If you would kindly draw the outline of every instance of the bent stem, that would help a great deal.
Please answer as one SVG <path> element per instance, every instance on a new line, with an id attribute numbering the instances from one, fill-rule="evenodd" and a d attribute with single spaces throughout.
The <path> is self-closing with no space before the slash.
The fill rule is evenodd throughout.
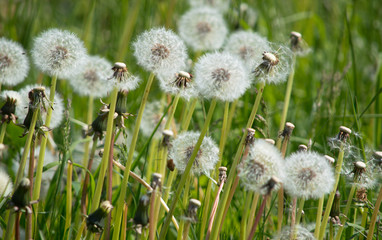
<path id="1" fill-rule="evenodd" d="M 342 233 L 345 225 L 346 220 L 346 216 L 348 215 L 351 205 L 352 201 L 356 188 L 356 184 L 353 184 L 349 194 L 347 203 L 344 212 L 343 210 L 343 215 L 341 219 L 341 222 L 342 224 L 339 228 L 336 235 L 335 240 L 340 240 L 341 238 Z"/>
<path id="2" fill-rule="evenodd" d="M 375 204 L 374 208 L 370 222 L 369 230 L 368 231 L 367 240 L 372 240 L 374 232 L 374 230 L 376 223 L 377 217 L 379 213 L 380 205 L 381 207 L 382 197 L 382 186 L 381 186 L 376 203 Z"/>
<path id="3" fill-rule="evenodd" d="M 198 140 L 195 146 L 192 154 L 189 160 L 183 175 L 182 176 L 179 183 L 169 212 L 166 217 L 160 233 L 159 239 L 164 239 L 170 224 L 171 218 L 175 210 L 177 203 L 187 179 L 199 150 L 205 135 L 206 135 L 209 125 L 211 121 L 212 117 L 216 104 L 216 99 L 213 99 L 211 102 L 208 114 Z"/>
<path id="4" fill-rule="evenodd" d="M 131 165 L 139 133 L 141 121 L 143 114 L 147 101 L 151 86 L 153 82 L 155 74 L 151 73 L 147 82 L 144 93 L 138 113 L 134 130 L 132 140 L 129 151 L 124 173 L 122 181 L 120 187 L 120 193 L 117 201 L 116 214 L 114 221 L 114 225 L 113 240 L 119 239 L 121 223 L 124 201 L 126 193 L 128 181 Z"/>
<path id="5" fill-rule="evenodd" d="M 250 240 L 254 239 L 254 235 L 256 231 L 257 226 L 259 222 L 265 208 L 266 203 L 269 196 L 267 195 L 266 194 L 263 198 L 263 201 L 256 216 L 254 224 L 247 239 Z"/>

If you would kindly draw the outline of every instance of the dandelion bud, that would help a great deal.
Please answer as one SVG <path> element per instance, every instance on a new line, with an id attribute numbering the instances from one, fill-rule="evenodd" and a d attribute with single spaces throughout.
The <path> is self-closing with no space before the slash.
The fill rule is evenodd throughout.
<path id="1" fill-rule="evenodd" d="M 109 201 L 103 201 L 98 209 L 89 215 L 86 220 L 86 223 L 88 230 L 94 233 L 102 233 L 104 224 L 103 222 L 107 215 L 111 211 L 113 207 Z"/>
<path id="2" fill-rule="evenodd" d="M 219 167 L 219 186 L 227 180 L 227 168 L 225 167 Z"/>
<path id="3" fill-rule="evenodd" d="M 255 139 L 255 134 L 256 130 L 252 128 L 248 128 L 247 131 L 247 135 L 245 141 L 246 145 L 250 145 L 253 144 L 253 143 Z"/>
<path id="4" fill-rule="evenodd" d="M 162 180 L 162 175 L 158 173 L 153 173 L 152 176 L 151 184 L 150 185 L 153 190 L 155 190 L 159 189 L 160 192 L 161 190 L 162 185 L 161 178 Z"/>
<path id="5" fill-rule="evenodd" d="M 163 136 L 162 145 L 165 146 L 169 147 L 170 145 L 170 141 L 174 134 L 173 133 L 171 130 L 165 130 L 162 132 Z"/>
<path id="6" fill-rule="evenodd" d="M 149 223 L 148 211 L 149 209 L 150 198 L 147 193 L 146 195 L 145 193 L 139 200 L 138 206 L 134 217 L 133 220 L 135 225 L 140 225 L 144 227 Z"/>
<path id="7" fill-rule="evenodd" d="M 351 129 L 348 128 L 344 126 L 340 126 L 339 130 L 339 134 L 337 135 L 337 139 L 343 142 L 347 142 L 346 141 L 352 132 Z"/>
<path id="8" fill-rule="evenodd" d="M 28 110 L 25 117 L 23 124 L 25 128 L 24 136 L 28 130 L 29 129 L 32 122 L 34 112 L 35 112 L 40 103 L 43 103 L 46 97 L 45 92 L 45 88 L 43 87 L 36 87 L 29 91 L 28 95 L 29 101 Z M 37 118 L 35 126 L 35 129 L 38 129 L 44 125 L 43 121 L 40 113 L 39 111 Z M 44 108 L 43 105 L 40 109 L 42 110 Z M 20 113 L 21 116 L 24 113 Z"/>
<path id="9" fill-rule="evenodd" d="M 335 160 L 335 159 L 327 155 L 324 155 L 325 159 L 331 164 L 334 164 Z"/>
<path id="10" fill-rule="evenodd" d="M 94 134 L 94 136 L 100 138 L 98 139 L 102 139 L 104 131 L 106 131 L 108 114 L 109 112 L 109 110 L 106 105 L 102 106 L 98 115 L 94 121 L 92 122 L 91 127 L 87 133 L 88 136 L 90 136 Z"/>
<path id="11" fill-rule="evenodd" d="M 196 223 L 198 218 L 197 215 L 197 211 L 201 206 L 201 202 L 199 200 L 195 199 L 190 199 L 187 213 L 187 217 L 191 219 L 191 222 Z"/>
<path id="12" fill-rule="evenodd" d="M 306 145 L 302 144 L 301 143 L 298 147 L 298 151 L 301 152 L 305 152 L 309 149 L 308 148 Z"/>
<path id="13" fill-rule="evenodd" d="M 15 209 L 15 211 L 20 211 L 21 209 L 25 209 L 29 203 L 29 197 L 28 192 L 30 188 L 30 180 L 27 178 L 22 178 L 20 182 L 14 193 L 11 198 L 10 202 L 9 203 L 9 207 Z"/>
<path id="14" fill-rule="evenodd" d="M 275 145 L 275 140 L 271 139 L 265 139 L 263 140 L 270 144 Z"/>
<path id="15" fill-rule="evenodd" d="M 8 174 L 1 168 L 0 169 L 0 199 L 4 197 L 6 197 L 12 192 L 13 186 L 13 185 Z M 2 150 L 0 147 L 0 153 L 1 155 Z"/>
<path id="16" fill-rule="evenodd" d="M 16 123 L 17 117 L 17 115 L 15 115 L 16 109 L 16 107 L 21 105 L 22 100 L 22 96 L 17 92 L 13 91 L 3 91 L 0 96 L 1 99 L 5 100 L 5 104 L 1 107 L 0 112 L 1 118 L 1 122 L 4 123 L 4 122 L 9 123 L 11 122 Z"/>
<path id="17" fill-rule="evenodd" d="M 262 186 L 262 188 L 265 192 L 264 196 L 265 195 L 269 195 L 275 187 L 277 185 L 281 183 L 280 179 L 274 176 L 272 176 L 267 183 Z"/>

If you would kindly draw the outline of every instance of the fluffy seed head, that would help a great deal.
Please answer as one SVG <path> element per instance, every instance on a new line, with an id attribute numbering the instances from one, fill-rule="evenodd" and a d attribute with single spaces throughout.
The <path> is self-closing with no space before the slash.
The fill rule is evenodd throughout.
<path id="1" fill-rule="evenodd" d="M 157 74 L 165 74 L 173 71 L 173 69 L 179 70 L 185 68 L 187 56 L 186 47 L 183 42 L 173 31 L 162 28 L 154 28 L 141 34 L 138 38 L 133 45 L 134 50 L 134 54 L 139 64 L 148 71 L 153 72 Z"/>
<path id="2" fill-rule="evenodd" d="M 12 192 L 13 186 L 12 182 L 8 174 L 1 168 L 0 169 L 0 199 L 3 197 L 7 196 Z"/>
<path id="3" fill-rule="evenodd" d="M 314 240 L 316 239 L 312 233 L 311 233 L 305 228 L 301 226 L 297 225 L 294 229 L 288 226 L 283 228 L 281 232 L 274 240 L 287 240 L 291 239 L 292 234 L 295 234 L 295 238 L 294 236 L 293 240 Z"/>
<path id="4" fill-rule="evenodd" d="M 170 72 L 165 73 L 167 74 L 160 74 L 157 76 L 159 80 L 162 91 L 175 95 L 175 94 L 179 93 L 182 98 L 188 101 L 189 100 L 198 96 L 198 91 L 197 91 L 193 77 L 190 73 L 184 71 L 180 71 L 176 72 L 172 71 Z"/>
<path id="5" fill-rule="evenodd" d="M 184 171 L 193 152 L 195 146 L 198 140 L 200 133 L 198 132 L 185 132 L 178 135 L 177 138 L 172 141 L 172 146 L 169 152 L 169 158 L 173 160 L 176 167 L 181 173 Z M 214 167 L 218 160 L 218 156 L 219 150 L 215 142 L 209 137 L 205 137 L 198 152 L 192 167 L 191 169 L 192 173 L 198 175 L 202 173 L 208 175 L 210 171 L 214 169 Z"/>
<path id="6" fill-rule="evenodd" d="M 112 74 L 111 68 L 111 64 L 105 59 L 97 56 L 88 56 L 85 60 L 86 63 L 84 65 L 81 69 L 81 71 L 74 75 L 69 79 L 74 91 L 83 96 L 103 97 L 106 96 L 108 91 L 111 90 L 111 85 L 106 81 Z"/>
<path id="7" fill-rule="evenodd" d="M 29 61 L 26 55 L 25 56 L 25 51 L 20 44 L 5 38 L 0 38 L 0 83 L 9 86 L 14 86 L 23 81 L 27 75 L 29 70 Z"/>
<path id="8" fill-rule="evenodd" d="M 46 116 L 48 109 L 48 107 L 52 106 L 53 107 L 52 116 L 49 128 L 53 129 L 59 126 L 63 119 L 64 107 L 64 105 L 62 97 L 57 93 L 55 93 L 54 103 L 49 103 L 50 91 L 50 90 L 47 86 L 45 89 L 45 93 L 46 97 L 44 101 L 45 109 L 42 107 L 40 112 L 41 112 L 42 119 L 46 120 Z M 21 119 L 25 119 L 26 116 L 28 112 L 29 99 L 28 98 L 28 93 L 33 89 L 42 86 L 36 85 L 28 85 L 20 90 L 20 94 L 23 98 L 22 105 L 19 106 L 16 110 L 16 115 Z"/>
<path id="9" fill-rule="evenodd" d="M 281 155 L 277 148 L 273 145 L 261 139 L 257 139 L 254 143 L 250 148 L 249 152 L 248 157 L 242 160 L 242 163 L 239 167 L 239 176 L 242 182 L 246 188 L 252 191 L 263 194 L 267 194 L 267 190 L 263 188 L 273 176 L 283 179 L 283 171 L 282 173 L 283 165 L 283 160 Z"/>
<path id="10" fill-rule="evenodd" d="M 286 159 L 285 170 L 286 175 L 284 181 L 284 187 L 289 194 L 295 197 L 303 197 L 307 199 L 312 198 L 319 198 L 328 193 L 332 190 L 334 182 L 334 177 L 333 168 L 325 158 L 319 154 L 314 152 L 304 152 L 300 151 L 291 155 Z"/>
<path id="11" fill-rule="evenodd" d="M 51 29 L 42 33 L 37 37 L 35 38 L 32 53 L 32 57 L 37 67 L 43 72 L 51 76 L 57 76 L 60 78 L 69 78 L 81 70 L 85 63 L 86 50 L 82 41 L 74 34 L 65 30 Z"/>
<path id="12" fill-rule="evenodd" d="M 196 7 L 198 8 L 193 8 L 187 12 L 180 18 L 178 26 L 178 31 L 180 36 L 188 45 L 192 47 L 194 51 L 199 51 L 216 50 L 220 48 L 223 44 L 228 31 L 226 26 L 222 15 L 216 10 L 209 7 Z"/>
<path id="13" fill-rule="evenodd" d="M 242 95 L 250 85 L 250 80 L 246 70 L 242 62 L 239 58 L 228 53 L 221 53 L 218 52 L 214 53 L 209 53 L 201 57 L 195 66 L 195 84 L 201 95 L 206 98 L 216 98 L 222 101 L 233 101 Z"/>
<path id="14" fill-rule="evenodd" d="M 188 4 L 189 3 L 191 7 L 195 7 L 208 6 L 212 8 L 214 8 L 222 12 L 226 12 L 229 8 L 229 0 L 188 0 Z"/>

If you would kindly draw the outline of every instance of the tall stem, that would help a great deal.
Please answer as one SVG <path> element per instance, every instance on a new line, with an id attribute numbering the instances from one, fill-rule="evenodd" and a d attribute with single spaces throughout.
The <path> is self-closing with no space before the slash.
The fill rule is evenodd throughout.
<path id="1" fill-rule="evenodd" d="M 88 101 L 88 109 L 86 122 L 89 126 L 92 122 L 93 106 L 93 96 L 89 96 Z M 89 165 L 88 164 L 89 156 L 89 149 L 90 141 L 86 141 L 84 145 L 84 152 L 82 165 L 85 166 Z M 88 139 L 92 138 L 89 135 Z"/>
<path id="2" fill-rule="evenodd" d="M 191 169 L 199 150 L 205 135 L 206 135 L 209 125 L 211 121 L 216 104 L 216 100 L 214 98 L 211 102 L 209 111 L 203 127 L 198 140 L 195 146 L 192 154 L 189 160 L 183 175 L 182 176 L 175 194 L 174 197 L 170 210 L 166 217 L 160 233 L 159 239 L 164 239 L 168 229 L 173 214 L 177 204 L 177 202 L 180 197 L 182 191 Z"/>
<path id="3" fill-rule="evenodd" d="M 68 161 L 67 172 L 67 176 L 66 195 L 66 214 L 65 219 L 66 217 L 65 224 L 65 232 L 68 231 L 68 238 L 70 238 L 70 233 L 69 228 L 71 224 L 72 208 L 72 179 L 73 165 L 71 161 L 69 159 Z"/>
<path id="4" fill-rule="evenodd" d="M 381 205 L 382 199 L 382 186 L 381 186 L 376 203 L 375 204 L 374 208 L 370 222 L 369 230 L 368 231 L 367 240 L 372 240 L 374 232 L 374 230 L 378 214 L 379 214 L 379 210 Z"/>
<path id="5" fill-rule="evenodd" d="M 244 204 L 243 214 L 241 222 L 240 234 L 240 238 L 241 240 L 245 240 L 247 237 L 247 221 L 249 212 L 248 210 L 252 201 L 251 201 L 253 196 L 253 192 L 247 192 L 245 199 L 245 206 Z"/>
<path id="6" fill-rule="evenodd" d="M 86 216 L 87 212 L 87 203 L 86 205 L 87 199 L 87 187 L 89 183 L 89 179 L 90 177 L 89 173 L 91 170 L 97 146 L 98 139 L 96 136 L 94 139 L 93 137 L 93 142 L 91 151 L 90 156 L 88 162 L 87 171 L 86 172 L 85 179 L 83 183 L 82 191 L 81 204 L 81 211 L 84 216 Z"/>
<path id="7" fill-rule="evenodd" d="M 366 229 L 367 222 L 368 216 L 368 209 L 369 208 L 365 207 L 361 209 L 363 210 L 362 212 L 362 216 L 361 227 L 364 229 Z M 364 238 L 364 232 L 362 232 L 359 237 L 359 240 L 363 240 Z M 357 218 L 353 219 L 356 220 L 356 219 Z"/>
<path id="8" fill-rule="evenodd" d="M 298 209 L 297 208 L 297 213 L 296 224 L 298 225 L 300 222 L 301 218 L 304 205 L 305 201 L 305 198 L 301 198 L 299 202 Z"/>
<path id="9" fill-rule="evenodd" d="M 119 239 L 120 230 L 124 201 L 126 193 L 129 175 L 130 170 L 137 141 L 139 133 L 141 121 L 148 97 L 154 78 L 154 74 L 151 73 L 147 82 L 146 86 L 139 110 L 137 117 L 136 122 L 134 129 L 132 140 L 129 151 L 128 157 L 125 168 L 124 174 L 120 188 L 120 192 L 117 203 L 116 211 L 116 215 L 114 221 L 114 225 L 113 240 Z"/>
<path id="10" fill-rule="evenodd" d="M 343 223 L 339 228 L 336 235 L 335 240 L 340 240 L 341 238 L 342 233 L 345 225 L 346 220 L 346 216 L 348 215 L 351 205 L 354 194 L 356 189 L 356 185 L 354 184 L 353 184 L 349 194 L 347 203 L 344 211 L 343 212 L 343 217 L 341 219 L 341 223 Z"/>
<path id="11" fill-rule="evenodd" d="M 28 194 L 29 194 L 30 199 L 32 199 L 33 181 L 34 175 L 34 171 L 35 165 L 34 167 L 35 157 L 35 153 L 36 140 L 32 140 L 29 157 L 29 170 L 28 177 L 30 181 L 30 189 Z M 26 238 L 28 239 L 32 239 L 33 229 L 33 213 L 26 213 L 27 217 Z M 30 203 L 29 206 L 31 210 L 32 208 L 31 204 Z"/>
<path id="12" fill-rule="evenodd" d="M 107 200 L 111 202 L 112 202 L 112 185 L 113 169 L 114 147 L 115 135 L 115 131 L 113 130 L 111 143 L 110 150 L 108 166 L 107 177 Z M 108 240 L 110 239 L 111 217 L 111 212 L 109 212 L 107 218 L 107 222 L 105 234 L 104 240 Z"/>
<path id="13" fill-rule="evenodd" d="M 264 195 L 263 201 L 256 216 L 254 224 L 247 239 L 250 240 L 254 239 L 254 235 L 256 231 L 257 226 L 259 222 L 265 208 L 266 202 L 268 198 L 268 195 L 266 195 L 265 197 Z"/>
<path id="14" fill-rule="evenodd" d="M 191 100 L 191 104 L 187 112 L 186 116 L 182 122 L 181 127 L 181 129 L 182 131 L 186 131 L 188 128 L 194 111 L 197 103 L 197 99 L 196 98 Z"/>
<path id="15" fill-rule="evenodd" d="M 190 186 L 193 179 L 192 174 L 191 174 L 186 181 L 183 193 L 183 196 L 182 209 L 187 209 L 188 198 Z M 187 220 L 181 219 L 178 232 L 177 239 L 178 240 L 182 240 L 184 225 L 185 227 L 185 221 Z"/>
<path id="16" fill-rule="evenodd" d="M 315 238 L 318 238 L 319 231 L 321 222 L 323 207 L 324 200 L 324 196 L 322 196 L 319 200 L 317 211 L 316 220 L 316 224 L 314 234 Z"/>
<path id="17" fill-rule="evenodd" d="M 6 131 L 7 124 L 8 123 L 4 122 L 1 124 L 0 137 L 0 144 L 3 143 Z"/>

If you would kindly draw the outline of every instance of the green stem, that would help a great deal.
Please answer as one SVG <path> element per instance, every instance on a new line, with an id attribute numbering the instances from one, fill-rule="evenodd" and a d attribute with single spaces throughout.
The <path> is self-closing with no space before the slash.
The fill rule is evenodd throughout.
<path id="1" fill-rule="evenodd" d="M 375 204 L 374 208 L 370 222 L 369 230 L 368 231 L 367 240 L 372 240 L 374 232 L 374 230 L 378 214 L 379 214 L 379 209 L 381 205 L 382 199 L 382 186 L 381 186 L 376 203 Z"/>
<path id="2" fill-rule="evenodd" d="M 316 220 L 316 224 L 314 234 L 315 238 L 318 238 L 319 231 L 321 222 L 323 207 L 324 200 L 324 196 L 322 196 L 319 200 L 317 210 Z"/>
<path id="3" fill-rule="evenodd" d="M 65 232 L 68 231 L 68 238 L 70 238 L 69 228 L 71 224 L 72 208 L 72 175 L 73 165 L 71 161 L 69 159 L 68 161 L 67 171 L 66 194 L 66 203 L 65 228 Z"/>
<path id="4" fill-rule="evenodd" d="M 194 111 L 197 103 L 197 99 L 196 98 L 191 100 L 191 104 L 187 112 L 187 114 L 185 118 L 184 117 L 184 121 L 182 121 L 181 128 L 182 131 L 186 131 L 188 128 Z"/>
<path id="5" fill-rule="evenodd" d="M 252 225 L 255 218 L 255 215 L 257 207 L 259 196 L 260 196 L 259 193 L 255 193 L 251 206 L 251 208 L 249 209 L 251 209 L 247 225 L 247 229 L 249 229 Z"/>
<path id="6" fill-rule="evenodd" d="M 339 228 L 337 232 L 336 238 L 334 239 L 339 240 L 341 239 L 341 237 L 345 224 L 346 220 L 346 216 L 348 215 L 351 205 L 352 201 L 356 188 L 356 184 L 353 184 L 349 194 L 347 203 L 344 212 L 343 210 L 343 215 L 345 215 L 341 218 L 341 222 L 342 224 Z"/>
<path id="7" fill-rule="evenodd" d="M 185 184 L 183 195 L 182 209 L 187 209 L 188 198 L 189 194 L 190 186 L 191 183 L 193 178 L 192 178 L 191 174 L 190 174 Z M 178 232 L 177 239 L 178 240 L 182 240 L 183 230 L 185 226 L 185 220 L 183 219 L 181 219 Z"/>
<path id="8" fill-rule="evenodd" d="M 99 206 L 101 197 L 104 180 L 109 160 L 110 150 L 112 142 L 113 131 L 114 127 L 114 115 L 115 111 L 118 92 L 118 88 L 116 87 L 115 86 L 111 94 L 110 101 L 110 108 L 108 114 L 106 133 L 104 146 L 104 150 L 102 158 L 100 165 L 100 169 L 97 181 L 95 192 L 92 203 L 90 212 L 94 212 L 98 207 Z"/>
<path id="9" fill-rule="evenodd" d="M 320 240 L 324 239 L 325 231 L 329 217 L 330 212 L 333 204 L 334 197 L 336 192 L 340 177 L 344 155 L 344 145 L 345 144 L 341 143 L 340 150 L 337 163 L 335 170 L 335 183 L 333 187 L 333 189 L 328 198 L 324 216 L 321 222 L 321 225 L 318 239 Z"/>
<path id="10" fill-rule="evenodd" d="M 230 131 L 232 124 L 233 118 L 235 113 L 236 107 L 238 103 L 239 99 L 236 99 L 236 100 L 232 102 L 229 113 L 228 120 L 227 128 L 227 132 L 231 132 Z"/>
<path id="11" fill-rule="evenodd" d="M 180 96 L 179 92 L 178 94 L 176 94 L 169 112 L 168 116 L 164 129 L 170 129 L 170 126 L 176 110 L 177 106 Z"/>
<path id="12" fill-rule="evenodd" d="M 89 140 L 89 141 L 86 141 L 84 145 L 84 151 L 83 160 L 82 164 L 84 167 L 88 165 L 89 155 L 89 151 L 90 140 L 91 136 L 87 137 Z M 89 96 L 88 103 L 88 107 L 87 120 L 86 122 L 89 126 L 92 122 L 93 106 L 93 96 Z"/>
<path id="13" fill-rule="evenodd" d="M 190 220 L 189 222 L 188 220 L 185 224 L 183 234 L 183 238 L 181 239 L 186 240 L 188 239 L 188 235 L 191 224 Z"/>
<path id="14" fill-rule="evenodd" d="M 333 240 L 334 238 L 334 229 L 333 222 L 330 222 L 329 231 L 329 240 Z"/>
<path id="15" fill-rule="evenodd" d="M 366 229 L 367 221 L 368 217 L 368 213 L 369 209 L 366 207 L 362 208 L 363 212 L 362 210 L 362 216 L 361 227 L 364 229 Z M 364 233 L 361 233 L 359 239 L 359 240 L 363 240 L 364 238 Z"/>
<path id="16" fill-rule="evenodd" d="M 8 123 L 4 122 L 1 124 L 0 137 L 0 144 L 3 143 L 6 131 L 7 124 Z"/>
<path id="17" fill-rule="evenodd" d="M 233 181 L 234 181 L 237 169 L 236 168 L 241 156 L 244 149 L 245 143 L 245 139 L 247 135 L 247 129 L 251 127 L 255 118 L 262 96 L 265 85 L 263 81 L 259 88 L 259 90 L 254 103 L 251 114 L 249 118 L 243 135 L 242 136 L 239 146 L 230 169 L 229 175 L 225 184 L 226 187 L 219 205 L 217 212 L 216 220 L 215 220 L 211 235 L 211 239 L 217 239 L 224 211 L 225 205 L 227 201 Z"/>
<path id="18" fill-rule="evenodd" d="M 305 201 L 305 198 L 301 198 L 299 202 L 297 216 L 296 220 L 296 224 L 297 226 L 300 222 L 301 218 L 304 205 Z"/>
<path id="19" fill-rule="evenodd" d="M 243 215 L 241 221 L 240 234 L 240 238 L 241 240 L 245 240 L 247 237 L 247 220 L 251 202 L 252 202 L 253 192 L 251 191 L 252 192 L 247 192 L 245 199 L 244 209 L 243 210 Z"/>
<path id="20" fill-rule="evenodd" d="M 119 239 L 120 229 L 121 225 L 121 221 L 124 203 L 127 187 L 129 175 L 130 170 L 137 141 L 139 133 L 141 121 L 143 114 L 147 101 L 151 86 L 153 82 L 155 74 L 151 73 L 147 82 L 143 97 L 141 103 L 137 117 L 136 122 L 134 129 L 132 140 L 129 151 L 128 156 L 126 163 L 124 174 L 120 188 L 120 192 L 117 203 L 116 212 L 116 216 L 114 220 L 114 225 L 113 240 Z"/>
<path id="21" fill-rule="evenodd" d="M 165 236 L 169 227 L 171 219 L 175 210 L 178 199 L 179 199 L 187 178 L 190 173 L 191 169 L 199 150 L 205 135 L 206 135 L 209 125 L 211 121 L 216 104 L 216 99 L 213 99 L 211 102 L 209 111 L 203 127 L 198 140 L 195 146 L 192 154 L 189 160 L 185 170 L 178 185 L 170 210 L 166 217 L 160 233 L 159 239 L 165 239 Z"/>

